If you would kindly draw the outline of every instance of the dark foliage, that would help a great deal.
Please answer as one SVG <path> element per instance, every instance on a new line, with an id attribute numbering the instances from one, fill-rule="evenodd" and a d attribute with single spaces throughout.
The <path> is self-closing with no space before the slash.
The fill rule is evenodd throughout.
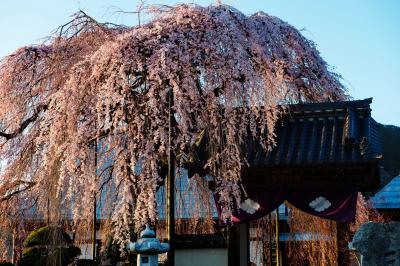
<path id="1" fill-rule="evenodd" d="M 59 227 L 53 227 L 47 226 L 38 229 L 30 233 L 23 243 L 24 247 L 32 247 L 38 245 L 67 245 L 72 244 L 72 241 L 69 235 Z"/>
<path id="2" fill-rule="evenodd" d="M 118 246 L 114 241 L 113 237 L 110 234 L 107 238 L 102 256 L 106 259 L 108 259 L 114 262 L 118 261 L 121 257 L 121 253 Z"/>
<path id="3" fill-rule="evenodd" d="M 382 163 L 384 168 L 391 178 L 400 174 L 400 127 L 388 125 L 384 125 L 380 124 L 378 128 L 381 140 L 382 148 L 384 159 Z"/>
<path id="4" fill-rule="evenodd" d="M 75 258 L 81 253 L 80 249 L 72 244 L 72 241 L 68 234 L 60 228 L 56 227 L 43 227 L 31 232 L 31 233 L 24 242 L 25 250 L 24 250 L 20 261 L 18 265 L 21 266 L 66 266 L 71 264 Z"/>
<path id="5" fill-rule="evenodd" d="M 94 261 L 89 259 L 80 259 L 76 261 L 71 265 L 74 266 L 95 266 L 99 265 Z"/>
<path id="6" fill-rule="evenodd" d="M 0 262 L 0 266 L 14 266 L 14 264 L 10 262 L 2 261 L 4 262 Z"/>

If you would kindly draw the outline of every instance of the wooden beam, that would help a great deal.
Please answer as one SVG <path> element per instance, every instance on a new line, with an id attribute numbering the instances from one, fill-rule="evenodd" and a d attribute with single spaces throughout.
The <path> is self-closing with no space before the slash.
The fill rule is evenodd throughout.
<path id="1" fill-rule="evenodd" d="M 239 224 L 239 246 L 240 262 L 240 266 L 248 266 L 250 263 L 250 251 L 249 232 L 249 223 L 243 223 Z"/>
<path id="2" fill-rule="evenodd" d="M 363 190 L 375 189 L 379 184 L 379 161 L 374 162 L 362 163 L 325 164 L 276 166 L 247 167 L 242 170 L 242 178 L 243 184 L 247 187 L 279 187 L 283 186 L 288 187 L 302 187 L 319 186 L 323 185 L 332 186 L 338 185 L 342 186 L 346 185 L 359 187 Z"/>
<path id="3" fill-rule="evenodd" d="M 235 224 L 229 227 L 228 240 L 228 265 L 231 266 L 240 266 L 240 257 L 239 252 L 238 252 L 240 248 L 239 245 L 239 233 L 238 224 Z"/>
<path id="4" fill-rule="evenodd" d="M 342 266 L 346 266 L 350 265 L 350 252 L 348 246 L 348 244 L 350 240 L 350 227 L 349 223 L 343 222 L 336 222 L 337 230 L 337 245 L 338 261 L 338 265 Z"/>
<path id="5" fill-rule="evenodd" d="M 93 192 L 93 207 L 92 226 L 92 252 L 93 260 L 95 263 L 96 259 L 96 227 L 97 215 L 97 211 L 96 188 Z M 94 182 L 97 183 L 97 158 L 98 160 L 97 147 L 98 143 L 97 142 L 97 138 L 94 142 L 94 173 L 95 171 L 94 178 L 95 178 Z"/>
<path id="6" fill-rule="evenodd" d="M 280 258 L 279 241 L 279 206 L 276 210 L 276 225 L 275 232 L 276 250 L 276 266 L 280 266 Z"/>
<path id="7" fill-rule="evenodd" d="M 169 122 L 169 135 L 168 144 L 169 148 L 168 155 L 168 172 L 166 180 L 166 205 L 167 203 L 166 210 L 167 214 L 166 219 L 166 223 L 167 237 L 169 245 L 169 250 L 167 254 L 168 264 L 170 266 L 174 266 L 175 262 L 175 176 L 174 157 L 172 147 L 173 129 L 172 131 L 173 119 L 174 119 L 172 109 L 173 100 L 172 89 L 169 90 L 168 97 Z"/>

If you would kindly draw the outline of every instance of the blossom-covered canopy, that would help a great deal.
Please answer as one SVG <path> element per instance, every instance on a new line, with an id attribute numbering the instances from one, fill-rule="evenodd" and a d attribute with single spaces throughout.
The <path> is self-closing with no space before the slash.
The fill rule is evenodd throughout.
<path id="1" fill-rule="evenodd" d="M 229 217 L 234 201 L 240 200 L 240 171 L 245 162 L 240 146 L 250 137 L 257 139 L 267 150 L 274 145 L 274 126 L 281 109 L 277 106 L 293 102 L 330 101 L 341 100 L 347 97 L 337 75 L 329 71 L 326 63 L 320 56 L 313 43 L 302 36 L 299 31 L 280 19 L 261 12 L 247 16 L 229 6 L 222 5 L 205 7 L 194 5 L 180 5 L 173 7 L 156 8 L 153 19 L 149 23 L 131 28 L 99 23 L 82 13 L 78 13 L 74 20 L 60 28 L 56 36 L 44 44 L 21 48 L 0 62 L 0 154 L 4 167 L 0 175 L 1 207 L 5 210 L 12 200 L 24 200 L 24 206 L 34 203 L 36 212 L 44 212 L 49 205 L 49 196 L 58 203 L 52 206 L 58 210 L 57 219 L 70 214 L 61 210 L 73 210 L 74 219 L 90 218 L 92 197 L 106 185 L 112 184 L 111 214 L 121 241 L 129 237 L 129 225 L 133 220 L 136 228 L 156 219 L 155 191 L 162 180 L 160 168 L 171 148 L 178 166 L 184 161 L 199 133 L 206 128 L 209 136 L 210 156 L 206 165 L 215 180 L 219 200 L 225 208 L 224 215 Z M 173 95 L 172 111 L 174 116 L 172 145 L 168 146 L 169 92 Z"/>

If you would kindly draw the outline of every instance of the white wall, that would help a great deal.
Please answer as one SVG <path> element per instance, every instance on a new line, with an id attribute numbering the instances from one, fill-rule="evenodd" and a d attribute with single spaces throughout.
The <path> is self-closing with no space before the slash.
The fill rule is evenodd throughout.
<path id="1" fill-rule="evenodd" d="M 177 249 L 175 252 L 175 266 L 228 266 L 228 248 L 211 248 L 209 249 L 205 248 L 200 249 Z"/>
<path id="2" fill-rule="evenodd" d="M 77 246 L 81 249 L 81 255 L 77 258 L 80 259 L 93 259 L 92 248 L 92 244 L 83 244 L 85 245 L 81 245 Z"/>

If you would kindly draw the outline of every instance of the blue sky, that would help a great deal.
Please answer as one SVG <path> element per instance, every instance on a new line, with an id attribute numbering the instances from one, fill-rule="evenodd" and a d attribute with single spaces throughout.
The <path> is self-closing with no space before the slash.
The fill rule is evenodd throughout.
<path id="1" fill-rule="evenodd" d="M 243 1 L 226 0 L 222 3 L 232 5 L 247 15 L 261 10 L 272 15 L 279 17 L 299 29 L 304 29 L 303 34 L 308 38 L 314 41 L 322 55 L 331 66 L 335 67 L 335 71 L 343 76 L 350 93 L 355 99 L 374 98 L 372 107 L 374 118 L 381 123 L 392 124 L 400 126 L 400 25 L 400 0 L 337 0 L 333 1 L 313 0 L 249 0 Z M 100 21 L 109 21 L 131 25 L 136 24 L 136 17 L 132 15 L 112 16 L 113 6 L 128 11 L 136 10 L 136 0 L 66 0 L 62 1 L 46 0 L 2 0 L 0 4 L 1 13 L 0 20 L 0 58 L 5 56 L 21 46 L 38 43 L 60 25 L 68 21 L 73 13 L 81 9 Z M 173 4 L 177 1 L 149 1 L 148 4 Z M 203 5 L 207 5 L 215 1 L 187 1 Z"/>

